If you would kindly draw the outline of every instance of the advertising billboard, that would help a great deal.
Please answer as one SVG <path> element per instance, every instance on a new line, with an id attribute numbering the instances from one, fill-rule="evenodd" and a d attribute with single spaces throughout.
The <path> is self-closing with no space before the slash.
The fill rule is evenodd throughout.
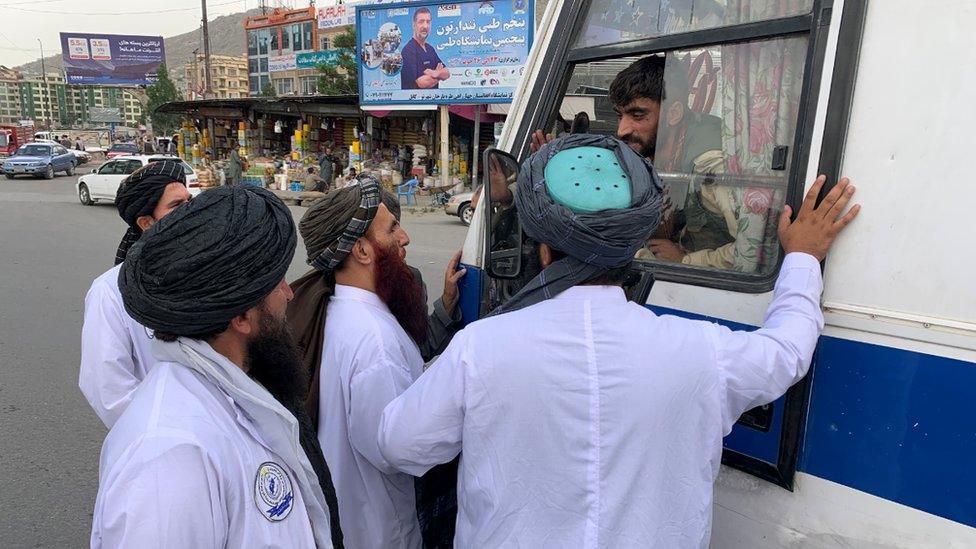
<path id="1" fill-rule="evenodd" d="M 524 71 L 533 36 L 534 0 L 506 0 L 500 1 L 446 2 L 409 2 L 376 6 L 361 6 L 356 9 L 360 103 L 364 105 L 422 104 L 474 104 L 510 102 Z"/>
<path id="2" fill-rule="evenodd" d="M 145 36 L 77 33 L 60 33 L 63 62 L 67 84 L 147 85 L 155 82 L 158 68 L 165 60 L 163 38 L 159 36 Z"/>

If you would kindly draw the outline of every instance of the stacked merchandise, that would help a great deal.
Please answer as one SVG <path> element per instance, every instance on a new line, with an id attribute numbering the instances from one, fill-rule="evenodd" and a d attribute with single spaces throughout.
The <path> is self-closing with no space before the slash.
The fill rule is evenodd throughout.
<path id="1" fill-rule="evenodd" d="M 273 180 L 273 176 L 275 168 L 275 164 L 273 160 L 263 157 L 258 157 L 249 163 L 249 166 L 242 180 L 243 183 L 256 186 L 267 187 Z"/>
<path id="2" fill-rule="evenodd" d="M 203 189 L 208 189 L 219 185 L 219 180 L 212 166 L 202 166 L 196 169 L 197 179 L 199 186 Z"/>
<path id="3" fill-rule="evenodd" d="M 412 164 L 411 175 L 419 177 L 426 175 L 426 166 L 427 149 L 425 145 L 417 144 L 413 146 Z"/>

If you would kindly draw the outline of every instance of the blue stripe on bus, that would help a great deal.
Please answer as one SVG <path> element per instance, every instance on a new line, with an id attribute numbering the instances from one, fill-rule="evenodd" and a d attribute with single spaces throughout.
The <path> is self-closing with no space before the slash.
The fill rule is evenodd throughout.
<path id="1" fill-rule="evenodd" d="M 482 292 L 482 285 L 483 273 L 482 269 L 466 264 L 461 265 L 466 271 L 465 275 L 458 281 L 459 297 L 459 305 L 461 310 L 462 320 L 462 325 L 466 325 L 478 319 L 480 312 L 480 307 Z"/>
<path id="2" fill-rule="evenodd" d="M 976 524 L 976 364 L 942 357 L 831 337 L 822 337 L 819 344 L 800 470 L 887 499 L 971 526 Z"/>
<path id="3" fill-rule="evenodd" d="M 976 528 L 976 385 L 976 363 L 962 361 L 823 335 L 818 344 L 805 434 L 798 465 L 800 471 Z M 769 434 L 738 426 L 725 440 L 725 446 L 775 464 L 782 421 L 780 398 Z M 692 319 L 716 322 L 737 330 L 756 330 L 753 326 L 657 306 L 648 306 L 657 314 L 671 314 Z"/>

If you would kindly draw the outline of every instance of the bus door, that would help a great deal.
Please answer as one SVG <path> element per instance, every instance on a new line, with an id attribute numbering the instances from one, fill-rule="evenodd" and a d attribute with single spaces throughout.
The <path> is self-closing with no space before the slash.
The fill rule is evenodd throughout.
<path id="1" fill-rule="evenodd" d="M 480 208 L 483 240 L 480 314 L 487 314 L 539 272 L 538 261 L 519 226 L 512 194 L 519 164 L 529 155 L 532 131 L 618 134 L 654 162 L 666 186 L 665 220 L 637 256 L 626 287 L 629 296 L 657 313 L 715 321 L 735 329 L 754 329 L 761 325 L 782 260 L 776 223 L 785 203 L 797 209 L 810 173 L 826 173 L 832 181 L 840 155 L 825 150 L 811 162 L 813 123 L 817 110 L 833 2 L 814 0 L 566 0 L 554 3 L 544 16 L 525 81 L 516 97 L 498 147 L 484 153 L 486 203 Z M 791 490 L 805 423 L 809 384 L 805 379 L 775 403 L 746 412 L 725 441 L 723 462 Z M 659 108 L 626 112 L 633 101 L 649 97 Z M 838 59 L 837 68 L 855 66 Z M 621 84 L 610 86 L 622 71 Z"/>

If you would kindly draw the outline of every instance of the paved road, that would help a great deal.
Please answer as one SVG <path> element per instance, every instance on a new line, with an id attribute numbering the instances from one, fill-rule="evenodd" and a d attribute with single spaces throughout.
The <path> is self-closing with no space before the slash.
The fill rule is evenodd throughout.
<path id="1" fill-rule="evenodd" d="M 52 180 L 0 180 L 0 318 L 0 509 L 0 538 L 4 547 L 79 547 L 87 545 L 97 481 L 99 450 L 106 431 L 76 387 L 84 296 L 93 278 L 110 268 L 124 227 L 112 205 L 81 206 L 74 195 L 75 177 L 62 176 Z M 403 222 L 413 241 L 408 249 L 408 261 L 422 270 L 431 292 L 438 295 L 445 264 L 464 237 L 465 229 L 456 219 L 437 212 L 423 215 L 406 215 Z M 291 280 L 305 272 L 304 249 L 300 247 L 288 276 Z M 297 221 L 305 208 L 292 208 Z"/>

